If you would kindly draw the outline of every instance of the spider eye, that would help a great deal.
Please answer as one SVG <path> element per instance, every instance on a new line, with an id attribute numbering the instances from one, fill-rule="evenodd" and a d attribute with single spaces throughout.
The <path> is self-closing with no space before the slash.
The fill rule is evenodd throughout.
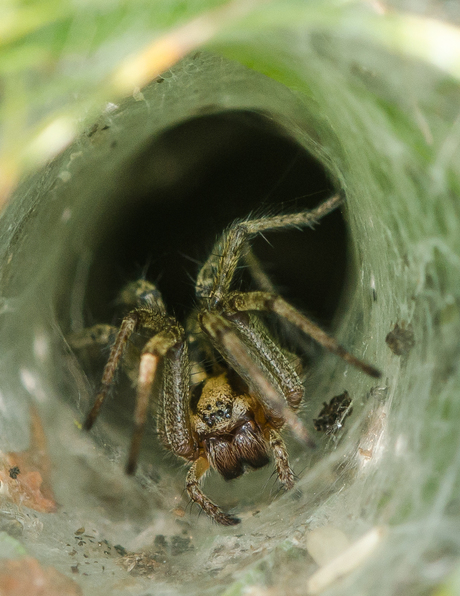
<path id="1" fill-rule="evenodd" d="M 200 416 L 204 423 L 209 427 L 213 427 L 217 423 L 230 419 L 232 415 L 232 404 L 225 404 L 220 400 L 213 404 L 209 404 L 205 405 L 201 411 Z M 222 406 L 217 409 L 217 408 L 218 405 Z"/>

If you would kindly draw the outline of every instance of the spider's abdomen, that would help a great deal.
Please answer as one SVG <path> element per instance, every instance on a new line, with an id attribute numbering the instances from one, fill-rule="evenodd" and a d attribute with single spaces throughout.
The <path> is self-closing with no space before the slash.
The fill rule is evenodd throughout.
<path id="1" fill-rule="evenodd" d="M 265 466 L 269 462 L 268 447 L 260 432 L 253 421 L 248 421 L 234 431 L 234 434 L 227 436 L 216 436 L 210 437 L 205 440 L 206 449 L 209 460 L 211 464 L 227 481 L 238 477 L 244 473 L 246 466 L 255 469 Z"/>

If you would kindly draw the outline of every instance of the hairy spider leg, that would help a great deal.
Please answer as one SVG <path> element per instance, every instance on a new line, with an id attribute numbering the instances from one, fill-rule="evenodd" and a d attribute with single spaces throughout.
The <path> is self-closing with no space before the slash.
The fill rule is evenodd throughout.
<path id="1" fill-rule="evenodd" d="M 198 460 L 194 461 L 188 472 L 186 479 L 186 490 L 191 500 L 199 505 L 206 514 L 219 523 L 226 526 L 232 526 L 240 523 L 240 519 L 225 513 L 204 494 L 199 485 L 200 478 L 206 473 L 210 466 L 208 459 L 201 456 Z"/>
<path id="2" fill-rule="evenodd" d="M 293 410 L 298 408 L 304 395 L 304 387 L 293 363 L 298 360 L 293 354 L 281 349 L 271 337 L 267 329 L 256 315 L 240 312 L 231 314 L 224 311 L 224 315 L 235 327 L 239 336 L 245 344 L 247 350 L 262 370 L 275 389 L 282 395 Z"/>
<path id="3" fill-rule="evenodd" d="M 276 289 L 270 278 L 265 271 L 259 259 L 255 254 L 248 242 L 247 246 L 243 248 L 243 255 L 244 261 L 249 270 L 251 276 L 260 290 L 275 293 Z"/>
<path id="4" fill-rule="evenodd" d="M 141 441 L 146 423 L 152 387 L 160 361 L 164 358 L 163 395 L 158 423 L 160 436 L 167 447 L 177 455 L 190 459 L 194 451 L 188 410 L 189 388 L 189 372 L 190 368 L 184 330 L 180 324 L 172 317 L 163 317 L 163 324 L 168 327 L 160 331 L 149 340 L 143 350 L 140 360 L 135 412 L 135 423 L 126 470 L 128 474 L 134 474 L 138 458 Z"/>
<path id="5" fill-rule="evenodd" d="M 144 279 L 139 279 L 124 285 L 117 298 L 116 303 L 125 306 L 129 311 L 134 310 L 141 305 L 151 308 L 155 313 L 161 316 L 166 316 L 166 308 L 160 292 L 154 284 Z"/>
<path id="6" fill-rule="evenodd" d="M 215 347 L 222 355 L 228 363 L 255 391 L 258 397 L 263 404 L 266 411 L 276 425 L 280 427 L 286 422 L 299 439 L 313 447 L 314 443 L 308 434 L 307 430 L 291 408 L 289 402 L 283 401 L 282 396 L 286 401 L 286 396 L 279 393 L 267 374 L 267 370 L 263 370 L 246 345 L 239 336 L 234 325 L 222 316 L 212 312 L 206 311 L 200 314 L 201 325 Z"/>
<path id="7" fill-rule="evenodd" d="M 286 446 L 282 438 L 278 432 L 273 429 L 270 429 L 268 438 L 269 443 L 274 455 L 275 465 L 278 477 L 285 489 L 292 489 L 295 483 L 295 476 L 289 464 L 288 454 Z"/>
<path id="8" fill-rule="evenodd" d="M 248 246 L 243 249 L 243 258 L 252 279 L 258 287 L 258 290 L 271 293 L 277 293 L 277 289 L 267 273 L 265 271 L 260 261 L 248 243 Z M 297 334 L 293 334 L 294 328 L 289 322 L 282 318 L 279 319 L 280 328 L 285 336 L 289 336 L 292 343 L 293 339 L 295 344 L 303 351 L 304 356 L 313 354 L 312 342 L 309 337 L 301 333 L 299 328 Z"/>
<path id="9" fill-rule="evenodd" d="M 248 242 L 250 238 L 265 231 L 312 226 L 342 203 L 343 199 L 340 195 L 335 195 L 321 204 L 316 209 L 295 214 L 270 217 L 234 223 L 219 239 L 213 249 L 211 255 L 199 273 L 196 286 L 196 294 L 201 300 L 203 308 L 200 318 L 201 327 L 207 333 L 215 347 L 235 370 L 250 384 L 257 387 L 259 396 L 268 408 L 283 416 L 297 437 L 309 440 L 305 429 L 288 405 L 282 400 L 270 373 L 270 356 L 260 350 L 254 335 L 250 337 L 251 333 L 246 333 L 246 342 L 239 337 L 246 324 L 239 324 L 237 313 L 248 310 L 275 312 L 298 327 L 305 333 L 325 347 L 372 376 L 376 377 L 380 376 L 379 371 L 350 354 L 331 337 L 274 293 L 265 292 L 265 295 L 278 298 L 264 303 L 264 308 L 259 302 L 256 308 L 242 303 L 242 308 L 233 308 L 227 299 L 236 269 L 240 259 L 248 253 Z M 257 274 L 257 263 L 250 256 L 249 260 Z M 227 319 L 233 319 L 238 328 L 238 333 Z M 267 287 L 267 280 L 259 276 L 259 281 Z"/>
<path id="10" fill-rule="evenodd" d="M 197 451 L 197 446 L 192 435 L 190 416 L 190 364 L 188 352 L 188 346 L 184 338 L 184 333 L 182 329 L 182 339 L 168 351 L 164 360 L 162 401 L 157 421 L 158 431 L 163 444 L 175 454 L 189 460 L 194 459 Z"/>
<path id="11" fill-rule="evenodd" d="M 380 371 L 371 365 L 359 359 L 347 351 L 333 338 L 282 298 L 276 294 L 264 292 L 233 292 L 226 300 L 226 312 L 230 314 L 248 311 L 272 312 L 282 317 L 299 328 L 326 349 L 331 352 L 337 355 L 350 364 L 361 370 L 368 375 L 375 378 L 380 378 L 381 374 Z"/>
<path id="12" fill-rule="evenodd" d="M 113 381 L 115 373 L 118 367 L 126 346 L 132 334 L 140 325 L 140 317 L 138 311 L 133 311 L 126 316 L 123 320 L 111 350 L 109 358 L 104 368 L 100 390 L 97 395 L 94 403 L 85 420 L 83 427 L 86 430 L 90 430 L 92 427 L 106 398 Z"/>
<path id="13" fill-rule="evenodd" d="M 154 285 L 144 280 L 138 280 L 127 285 L 120 294 L 117 301 L 128 306 L 145 304 L 146 308 L 134 308 L 124 317 L 111 349 L 110 355 L 103 372 L 101 386 L 94 403 L 84 422 L 83 428 L 87 431 L 91 429 L 107 396 L 114 379 L 115 374 L 118 368 L 122 357 L 125 353 L 131 335 L 142 328 L 150 329 L 154 333 L 162 328 L 161 322 L 165 319 L 165 308 L 160 294 Z M 88 330 L 84 330 L 79 334 L 73 334 L 71 341 L 72 346 L 79 350 L 78 335 L 92 339 L 92 329 L 96 334 L 97 344 L 106 339 L 108 344 L 109 339 L 108 332 L 115 329 L 111 326 L 105 325 L 97 325 Z"/>
<path id="14" fill-rule="evenodd" d="M 230 289 L 237 266 L 247 247 L 247 243 L 250 238 L 262 232 L 304 227 L 312 227 L 323 217 L 335 209 L 344 201 L 340 195 L 334 195 L 313 210 L 292 214 L 275 216 L 244 221 L 236 222 L 222 235 L 213 248 L 210 256 L 198 274 L 196 286 L 196 297 L 206 299 L 209 308 L 212 309 L 218 306 Z"/>

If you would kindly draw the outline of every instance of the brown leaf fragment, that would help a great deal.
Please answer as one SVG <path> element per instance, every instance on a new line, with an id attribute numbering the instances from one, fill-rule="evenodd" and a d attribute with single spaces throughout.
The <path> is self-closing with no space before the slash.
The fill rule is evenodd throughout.
<path id="1" fill-rule="evenodd" d="M 79 586 L 75 582 L 52 567 L 42 567 L 38 561 L 30 556 L 25 558 L 10 560 L 0 560 L 0 596 L 82 596 L 82 592 Z"/>
<path id="2" fill-rule="evenodd" d="M 15 504 L 25 506 L 40 512 L 55 512 L 57 507 L 51 487 L 51 464 L 47 450 L 46 436 L 37 410 L 31 407 L 31 435 L 29 448 L 21 452 L 12 452 L 5 454 L 0 454 L 0 480 L 4 488 L 4 492 Z"/>

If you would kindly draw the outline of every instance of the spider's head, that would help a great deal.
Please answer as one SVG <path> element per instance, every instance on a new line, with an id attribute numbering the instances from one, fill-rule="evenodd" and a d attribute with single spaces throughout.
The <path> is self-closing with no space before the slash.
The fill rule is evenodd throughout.
<path id="1" fill-rule="evenodd" d="M 130 283 L 125 286 L 120 293 L 116 302 L 128 308 L 135 308 L 141 306 L 146 306 L 151 308 L 163 315 L 166 315 L 166 311 L 161 294 L 154 284 L 144 279 L 141 279 Z"/>
<path id="2" fill-rule="evenodd" d="M 220 375 L 208 378 L 204 384 L 200 397 L 196 405 L 196 412 L 192 418 L 194 428 L 212 466 L 228 480 L 238 477 L 243 473 L 246 466 L 258 468 L 267 464 L 269 460 L 268 453 L 268 446 L 261 429 L 255 420 L 255 411 L 257 407 L 253 396 L 248 393 L 241 392 L 232 387 L 225 372 Z"/>
<path id="3" fill-rule="evenodd" d="M 233 388 L 229 381 L 226 373 L 219 374 L 221 375 L 209 377 L 202 386 L 199 398 L 194 409 L 196 413 L 193 418 L 195 430 L 200 437 L 210 435 L 231 433 L 236 426 L 240 425 L 248 419 L 248 414 L 251 407 L 251 398 L 243 393 Z"/>

